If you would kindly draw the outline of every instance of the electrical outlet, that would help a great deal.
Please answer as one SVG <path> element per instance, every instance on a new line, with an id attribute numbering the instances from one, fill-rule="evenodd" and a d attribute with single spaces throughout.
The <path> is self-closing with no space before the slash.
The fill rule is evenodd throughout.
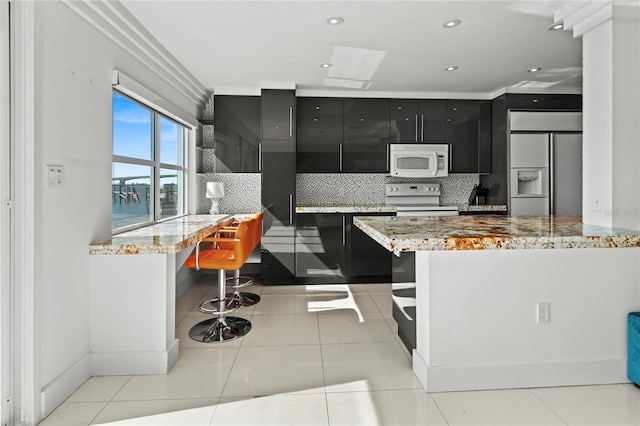
<path id="1" fill-rule="evenodd" d="M 537 306 L 537 323 L 541 324 L 544 323 L 549 323 L 550 321 L 550 303 L 537 303 L 536 308 Z"/>

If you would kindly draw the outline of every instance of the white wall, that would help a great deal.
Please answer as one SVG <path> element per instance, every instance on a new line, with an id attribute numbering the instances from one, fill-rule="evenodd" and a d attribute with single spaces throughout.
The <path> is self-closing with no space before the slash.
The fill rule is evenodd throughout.
<path id="1" fill-rule="evenodd" d="M 167 83 L 141 61 L 109 39 L 67 6 L 57 2 L 38 2 L 36 8 L 36 51 L 35 174 L 36 190 L 35 199 L 36 221 L 35 261 L 36 265 L 35 286 L 41 298 L 35 302 L 42 321 L 39 328 L 41 383 L 46 395 L 42 415 L 46 414 L 88 377 L 89 359 L 89 244 L 109 238 L 111 234 L 111 81 L 113 68 L 120 70 L 192 115 L 198 117 L 199 105 Z M 64 165 L 65 180 L 63 188 L 48 188 L 45 181 L 46 164 Z"/>
<path id="2" fill-rule="evenodd" d="M 640 132 L 640 48 L 640 20 L 636 9 L 620 9 L 625 19 L 616 17 L 593 28 L 583 34 L 583 59 L 584 73 L 583 80 L 584 146 L 583 217 L 585 223 L 640 230 L 640 146 L 638 139 Z"/>

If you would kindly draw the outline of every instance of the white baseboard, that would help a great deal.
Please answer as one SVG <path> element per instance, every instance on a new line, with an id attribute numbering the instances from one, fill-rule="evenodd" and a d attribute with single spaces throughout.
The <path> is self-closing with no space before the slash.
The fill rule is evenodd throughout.
<path id="1" fill-rule="evenodd" d="M 580 361 L 521 365 L 475 366 L 431 367 L 427 365 L 417 351 L 413 353 L 413 370 L 427 392 L 437 392 L 474 390 L 545 387 L 625 383 L 629 382 L 626 376 L 626 359 L 615 359 L 595 361 Z"/>
<path id="2" fill-rule="evenodd" d="M 42 389 L 41 394 L 41 419 L 47 416 L 74 392 L 85 382 L 91 377 L 91 356 L 88 354 L 57 378 Z"/>
<path id="3" fill-rule="evenodd" d="M 179 351 L 179 342 L 176 338 L 167 351 L 145 352 L 114 352 L 92 353 L 91 360 L 91 375 L 96 376 L 121 375 L 162 374 L 167 374 L 178 359 Z"/>

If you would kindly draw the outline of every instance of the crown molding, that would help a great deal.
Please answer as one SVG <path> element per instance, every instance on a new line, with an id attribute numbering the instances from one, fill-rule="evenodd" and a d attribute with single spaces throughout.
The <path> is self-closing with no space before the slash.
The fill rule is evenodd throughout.
<path id="1" fill-rule="evenodd" d="M 554 22 L 564 22 L 564 30 L 572 30 L 574 37 L 580 37 L 593 29 L 606 22 L 611 20 L 640 22 L 640 4 L 635 1 L 623 0 L 589 0 L 583 1 L 568 2 L 565 6 L 554 13 Z"/>
<path id="2" fill-rule="evenodd" d="M 152 71 L 187 98 L 198 104 L 205 103 L 211 96 L 211 92 L 207 89 L 163 46 L 155 38 L 128 10 L 120 1 L 90 0 L 60 0 L 68 7 L 111 40 L 145 65 Z"/>

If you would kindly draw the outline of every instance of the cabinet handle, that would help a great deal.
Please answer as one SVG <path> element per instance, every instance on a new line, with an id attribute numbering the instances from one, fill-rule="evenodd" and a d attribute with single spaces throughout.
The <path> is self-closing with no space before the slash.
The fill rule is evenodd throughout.
<path id="1" fill-rule="evenodd" d="M 452 168 L 453 149 L 453 144 L 449 144 L 449 172 L 451 172 Z"/>
<path id="2" fill-rule="evenodd" d="M 345 246 L 346 244 L 346 234 L 345 230 L 346 226 L 346 222 L 345 215 L 342 215 L 342 245 Z"/>
<path id="3" fill-rule="evenodd" d="M 293 194 L 289 194 L 289 219 L 290 225 L 293 225 Z"/>
<path id="4" fill-rule="evenodd" d="M 258 167 L 258 171 L 261 172 L 262 170 L 262 142 L 259 142 L 259 159 L 258 157 L 259 162 Z"/>
<path id="5" fill-rule="evenodd" d="M 339 171 L 342 171 L 343 169 L 343 146 L 342 142 L 339 146 Z"/>
<path id="6" fill-rule="evenodd" d="M 418 116 L 416 113 L 415 118 L 415 141 L 418 142 Z"/>
<path id="7" fill-rule="evenodd" d="M 290 106 L 289 109 L 289 136 L 292 137 L 293 135 L 293 106 Z"/>
<path id="8" fill-rule="evenodd" d="M 421 117 L 421 136 L 420 141 L 423 142 L 424 142 L 424 114 L 422 114 Z"/>
<path id="9" fill-rule="evenodd" d="M 386 147 L 386 171 L 389 172 L 390 170 L 390 144 L 387 144 Z"/>

